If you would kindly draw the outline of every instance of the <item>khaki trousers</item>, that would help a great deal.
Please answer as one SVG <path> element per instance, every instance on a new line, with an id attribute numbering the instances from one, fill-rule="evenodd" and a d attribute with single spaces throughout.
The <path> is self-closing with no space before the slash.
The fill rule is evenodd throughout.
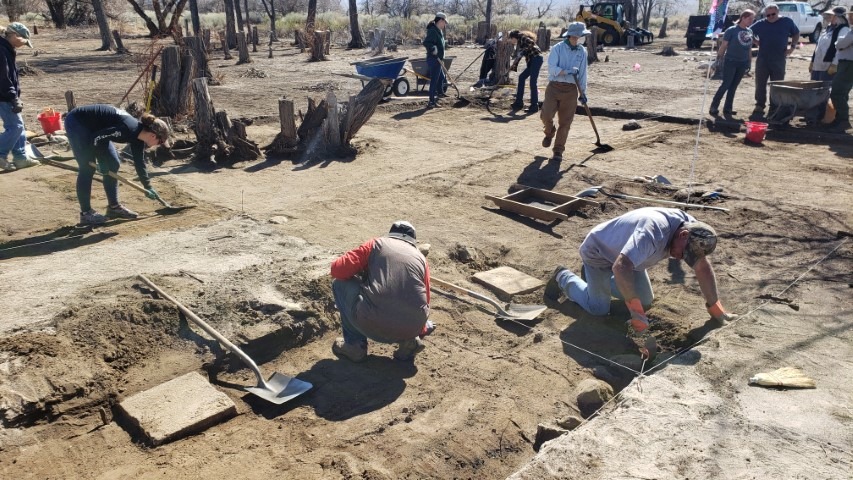
<path id="1" fill-rule="evenodd" d="M 547 86 L 544 101 L 540 113 L 540 117 L 544 125 L 544 133 L 546 137 L 555 137 L 552 152 L 562 154 L 565 149 L 565 145 L 577 106 L 579 94 L 577 86 L 573 83 L 555 82 L 551 81 Z M 555 113 L 558 117 L 559 125 L 555 127 L 554 120 Z"/>

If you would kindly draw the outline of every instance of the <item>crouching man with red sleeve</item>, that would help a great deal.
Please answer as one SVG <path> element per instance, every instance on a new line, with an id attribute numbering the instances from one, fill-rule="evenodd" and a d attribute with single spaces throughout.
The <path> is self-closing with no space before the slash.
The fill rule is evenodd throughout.
<path id="1" fill-rule="evenodd" d="M 332 284 L 333 295 L 341 317 L 343 337 L 336 340 L 332 349 L 335 354 L 355 362 L 363 361 L 367 356 L 367 339 L 382 343 L 398 343 L 398 348 L 394 353 L 395 360 L 412 361 L 416 354 L 424 349 L 422 338 L 432 332 L 433 326 L 428 320 L 430 299 L 429 270 L 426 259 L 416 246 L 416 233 L 414 227 L 407 221 L 398 221 L 393 224 L 387 237 L 374 238 L 336 259 L 331 266 L 331 274 L 335 279 Z"/>

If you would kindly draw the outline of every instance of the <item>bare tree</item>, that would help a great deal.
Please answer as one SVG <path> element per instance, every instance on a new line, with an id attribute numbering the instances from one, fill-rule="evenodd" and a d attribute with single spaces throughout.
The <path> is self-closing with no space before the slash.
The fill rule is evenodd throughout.
<path id="1" fill-rule="evenodd" d="M 270 40 L 273 41 L 277 40 L 276 29 L 276 12 L 275 7 L 274 0 L 261 0 L 263 6 L 267 15 L 270 20 L 270 33 L 271 37 Z"/>
<path id="2" fill-rule="evenodd" d="M 535 6 L 536 11 L 535 15 L 537 19 L 541 19 L 545 16 L 552 10 L 555 0 L 540 0 Z"/>
<path id="3" fill-rule="evenodd" d="M 349 14 L 350 22 L 351 40 L 348 45 L 349 48 L 355 48 L 353 49 L 364 48 L 366 45 L 362 33 L 359 26 L 358 12 L 356 0 L 349 0 Z"/>
<path id="4" fill-rule="evenodd" d="M 93 9 L 98 24 L 99 32 L 102 40 L 102 44 L 98 51 L 110 51 L 116 49 L 115 42 L 110 30 L 109 23 L 104 10 L 102 0 L 91 0 Z"/>
<path id="5" fill-rule="evenodd" d="M 14 22 L 19 20 L 22 15 L 27 11 L 24 0 L 2 0 L 0 3 L 3 7 L 10 22 Z"/>
<path id="6" fill-rule="evenodd" d="M 160 0 L 152 0 L 152 5 L 157 23 L 155 24 L 142 7 L 136 0 L 127 0 L 136 13 L 143 19 L 149 31 L 149 35 L 153 37 L 162 37 L 171 36 L 177 29 L 179 21 L 188 0 L 168 0 L 165 6 L 161 5 Z"/>
<path id="7" fill-rule="evenodd" d="M 308 39 L 308 43 L 311 44 L 311 37 L 316 28 L 316 20 L 317 4 L 317 0 L 309 0 L 308 5 L 308 9 L 306 21 L 305 32 Z"/>
<path id="8" fill-rule="evenodd" d="M 201 32 L 200 19 L 197 0 L 189 0 L 191 17 L 191 20 L 193 28 L 193 36 L 199 36 Z"/>

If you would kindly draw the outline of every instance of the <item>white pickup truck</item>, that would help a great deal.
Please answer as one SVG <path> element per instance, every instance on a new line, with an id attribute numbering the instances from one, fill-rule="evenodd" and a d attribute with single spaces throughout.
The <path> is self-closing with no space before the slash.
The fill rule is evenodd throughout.
<path id="1" fill-rule="evenodd" d="M 791 18 L 797 26 L 800 32 L 800 37 L 808 37 L 809 41 L 813 43 L 817 42 L 824 27 L 822 24 L 822 15 L 811 7 L 811 5 L 805 2 L 799 2 L 791 1 L 789 2 L 776 2 L 779 8 L 781 16 Z M 763 8 L 760 14 L 760 18 L 764 18 L 765 14 Z"/>

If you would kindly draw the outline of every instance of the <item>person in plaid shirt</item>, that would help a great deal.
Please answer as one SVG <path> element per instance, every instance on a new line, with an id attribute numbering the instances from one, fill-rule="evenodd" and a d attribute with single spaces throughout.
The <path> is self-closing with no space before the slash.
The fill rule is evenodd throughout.
<path id="1" fill-rule="evenodd" d="M 532 32 L 514 30 L 509 33 L 508 37 L 513 44 L 516 45 L 516 55 L 511 69 L 516 72 L 522 57 L 526 60 L 526 67 L 518 77 L 518 84 L 515 102 L 511 105 L 514 110 L 521 110 L 524 106 L 523 99 L 524 95 L 525 83 L 529 77 L 530 83 L 530 106 L 526 111 L 531 114 L 539 111 L 538 90 L 537 84 L 539 73 L 544 61 L 541 51 L 537 45 L 535 36 Z"/>

